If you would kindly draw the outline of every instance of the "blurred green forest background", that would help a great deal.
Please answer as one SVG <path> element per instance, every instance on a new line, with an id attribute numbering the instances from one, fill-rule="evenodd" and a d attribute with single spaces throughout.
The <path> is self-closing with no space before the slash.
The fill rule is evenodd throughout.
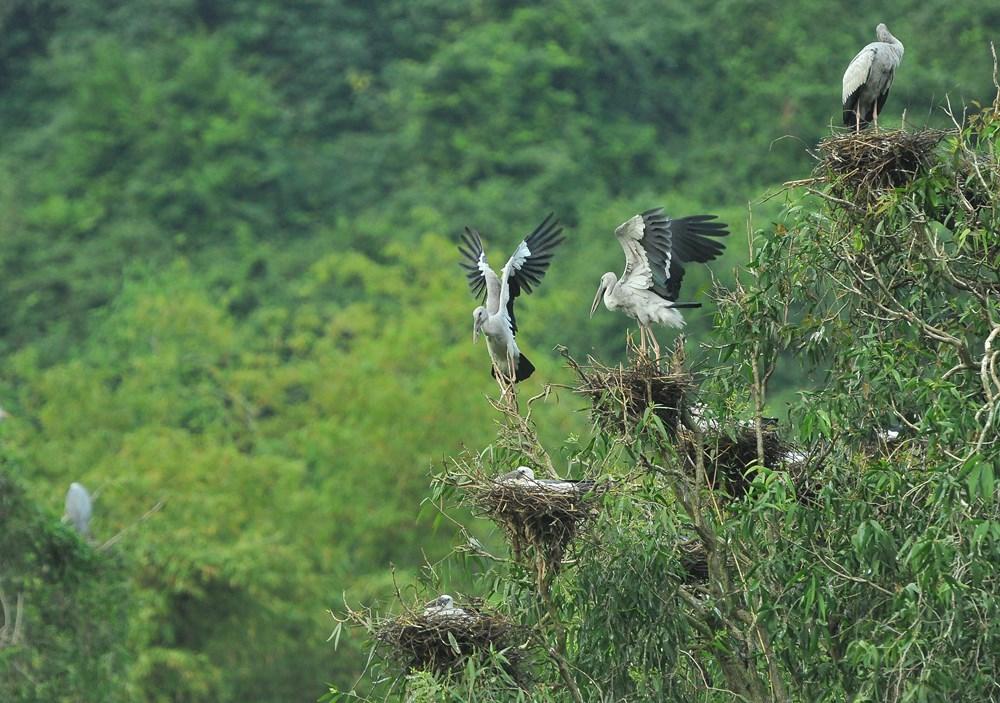
<path id="1" fill-rule="evenodd" d="M 0 10 L 0 403 L 10 417 L 0 424 L 1 585 L 26 572 L 25 647 L 0 652 L 0 699 L 20 701 L 309 701 L 321 696 L 328 681 L 348 685 L 364 666 L 362 643 L 326 643 L 343 592 L 356 602 L 389 597 L 394 579 L 404 588 L 449 551 L 456 533 L 420 507 L 431 473 L 449 453 L 489 443 L 495 427 L 483 395 L 495 393 L 485 349 L 470 345 L 472 300 L 457 265 L 456 238 L 464 224 L 481 229 L 494 265 L 551 209 L 568 232 L 543 285 L 521 308 L 521 344 L 539 369 L 523 393 L 569 378 L 552 346 L 613 361 L 623 356 L 626 319 L 603 311 L 588 322 L 588 306 L 602 272 L 622 268 L 613 227 L 640 209 L 663 205 L 671 215 L 716 212 L 733 226 L 726 258 L 688 277 L 684 297 L 706 299 L 715 274 L 724 284 L 745 258 L 747 204 L 813 168 L 808 151 L 840 118 L 840 76 L 882 20 L 907 47 L 882 124 L 942 125 L 945 95 L 956 105 L 991 99 L 989 41 L 1000 35 L 1000 6 L 979 2 L 891 0 L 874 9 L 847 2 L 571 1 L 539 3 L 449 0 L 232 0 L 6 0 Z M 57 521 L 71 480 L 98 491 L 93 527 L 98 545 L 127 528 L 114 548 L 94 554 Z M 579 399 L 561 392 L 535 413 L 547 440 L 589 431 Z M 792 360 L 778 372 L 784 398 L 810 382 Z M 710 305 L 688 316 L 694 352 L 713 315 Z M 776 198 L 753 209 L 756 222 L 778 213 Z M 460 590 L 468 576 L 444 572 L 445 584 Z"/>

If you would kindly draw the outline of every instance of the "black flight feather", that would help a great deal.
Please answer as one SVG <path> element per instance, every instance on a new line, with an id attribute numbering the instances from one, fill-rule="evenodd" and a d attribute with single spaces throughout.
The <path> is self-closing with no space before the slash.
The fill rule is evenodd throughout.
<path id="1" fill-rule="evenodd" d="M 717 215 L 696 215 L 674 220 L 665 215 L 663 208 L 655 208 L 642 213 L 644 233 L 641 243 L 646 252 L 653 278 L 652 292 L 672 302 L 678 298 L 684 273 L 683 263 L 702 263 L 713 260 L 723 252 L 726 245 L 712 238 L 729 236 L 728 225 L 716 221 Z M 676 307 L 686 307 L 700 304 L 683 304 Z"/>

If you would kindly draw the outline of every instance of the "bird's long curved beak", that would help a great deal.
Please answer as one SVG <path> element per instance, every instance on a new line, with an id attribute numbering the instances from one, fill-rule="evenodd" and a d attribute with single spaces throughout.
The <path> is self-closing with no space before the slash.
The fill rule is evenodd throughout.
<path id="1" fill-rule="evenodd" d="M 602 283 L 599 287 L 594 298 L 590 312 L 590 317 L 592 318 L 598 307 L 602 296 L 605 291 L 605 287 Z"/>

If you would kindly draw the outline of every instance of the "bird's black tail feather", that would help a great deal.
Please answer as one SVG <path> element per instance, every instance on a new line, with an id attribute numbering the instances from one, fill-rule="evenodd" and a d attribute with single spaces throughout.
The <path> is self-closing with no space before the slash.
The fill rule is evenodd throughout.
<path id="1" fill-rule="evenodd" d="M 531 376 L 531 375 L 535 370 L 535 368 L 525 355 L 521 354 L 519 356 L 516 372 L 516 381 L 519 382 L 524 380 Z"/>
<path id="2" fill-rule="evenodd" d="M 702 307 L 702 303 L 695 302 L 691 302 L 679 303 L 675 302 L 671 304 L 671 307 L 681 309 L 689 309 L 698 308 Z"/>
<path id="3" fill-rule="evenodd" d="M 535 368 L 523 353 L 519 355 L 515 372 L 515 382 L 520 382 L 530 377 L 535 370 Z M 495 380 L 497 377 L 497 370 L 496 366 L 491 366 L 491 372 Z"/>

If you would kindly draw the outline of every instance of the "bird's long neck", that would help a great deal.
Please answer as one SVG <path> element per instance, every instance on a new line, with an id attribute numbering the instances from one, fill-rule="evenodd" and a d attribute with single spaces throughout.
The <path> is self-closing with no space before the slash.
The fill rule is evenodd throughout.
<path id="1" fill-rule="evenodd" d="M 879 34 L 879 40 L 889 45 L 897 52 L 900 57 L 902 57 L 904 50 L 903 44 L 893 35 L 887 29 Z"/>
<path id="2" fill-rule="evenodd" d="M 617 296 L 618 280 L 616 274 L 610 272 L 606 275 L 609 282 L 605 289 L 603 299 L 606 307 L 610 309 L 617 307 Z"/>

